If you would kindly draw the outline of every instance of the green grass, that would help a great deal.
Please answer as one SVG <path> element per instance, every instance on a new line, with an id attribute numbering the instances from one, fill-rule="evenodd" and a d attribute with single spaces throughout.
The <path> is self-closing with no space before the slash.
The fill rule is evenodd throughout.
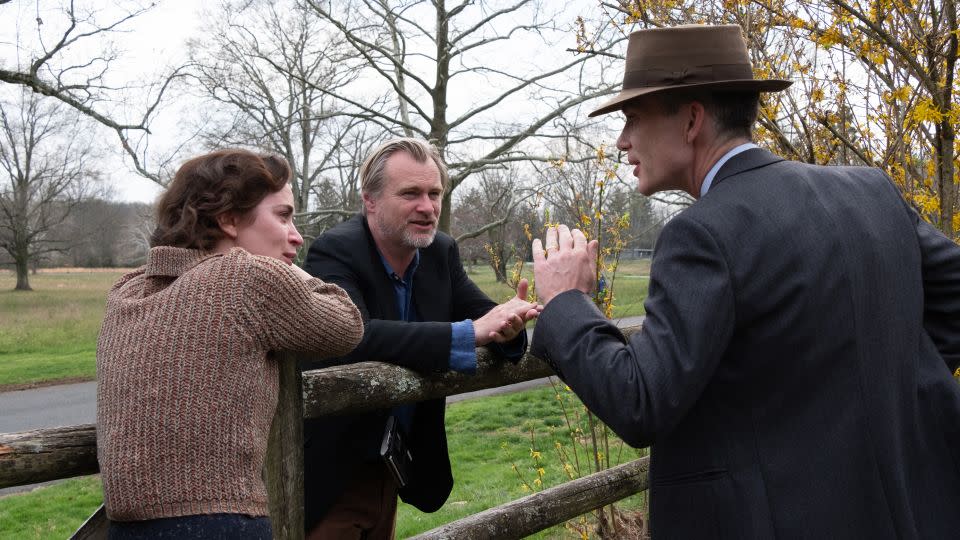
<path id="1" fill-rule="evenodd" d="M 397 536 L 402 539 L 530 494 L 530 489 L 524 487 L 520 477 L 535 490 L 558 485 L 568 480 L 554 444 L 560 443 L 569 451 L 571 447 L 571 439 L 553 388 L 549 386 L 512 394 L 489 397 L 452 404 L 447 409 L 447 428 L 450 455 L 455 481 L 453 492 L 445 505 L 435 513 L 425 514 L 403 503 L 398 512 Z M 611 465 L 637 459 L 639 452 L 621 443 L 611 434 Z M 571 533 L 559 525 L 530 538 L 550 538 L 569 537 Z M 561 389 L 561 395 L 570 412 L 582 410 L 582 406 L 572 393 Z M 637 508 L 641 503 L 643 494 L 624 500 L 621 508 Z M 593 471 L 586 465 L 587 453 L 580 452 L 581 470 L 585 476 Z M 541 487 L 534 485 L 538 466 L 545 470 Z M 542 458 L 537 462 L 530 456 L 534 446 Z M 584 433 L 588 431 L 585 420 L 581 423 Z M 519 473 L 513 470 L 515 464 Z"/>
<path id="2" fill-rule="evenodd" d="M 5 540 L 48 539 L 59 539 L 69 538 L 76 530 L 97 508 L 102 502 L 103 497 L 99 475 L 72 479 L 25 493 L 0 497 L 0 539 Z"/>
<path id="3" fill-rule="evenodd" d="M 110 287 L 124 272 L 119 270 L 96 272 L 63 272 L 49 271 L 29 276 L 33 291 L 13 291 L 15 278 L 12 272 L 0 272 L 0 390 L 29 384 L 68 380 L 93 380 L 95 376 L 95 358 L 97 338 L 102 320 L 106 294 Z M 643 314 L 642 302 L 646 295 L 649 261 L 628 261 L 620 266 L 614 286 L 615 296 L 613 317 L 617 318 Z M 478 267 L 470 272 L 470 277 L 495 301 L 504 301 L 515 293 L 504 284 L 497 282 L 490 267 Z M 525 275 L 532 275 L 532 267 L 527 265 Z"/>
<path id="4" fill-rule="evenodd" d="M 402 503 L 398 511 L 397 537 L 404 538 L 527 495 L 512 465 L 516 466 L 530 485 L 537 476 L 531 449 L 534 445 L 541 453 L 540 466 L 544 467 L 543 488 L 566 482 L 563 466 L 554 449 L 555 441 L 570 448 L 570 440 L 553 387 L 546 387 L 511 394 L 481 398 L 452 404 L 446 412 L 450 455 L 456 484 L 448 501 L 437 513 L 425 514 Z M 92 476 L 67 481 L 26 493 L 0 497 L 0 539 L 61 539 L 69 536 L 103 502 L 99 476 Z M 611 442 L 611 464 L 636 459 L 639 451 Z M 559 525 L 530 538 L 569 538 L 572 533 Z M 561 389 L 561 395 L 570 411 L 578 411 L 581 406 L 571 393 Z M 636 508 L 641 504 L 643 493 L 617 504 L 622 508 Z M 534 442 L 531 441 L 530 429 L 534 429 Z M 584 466 L 584 474 L 591 472 Z"/>
<path id="5" fill-rule="evenodd" d="M 607 271 L 606 276 L 609 281 L 613 275 L 614 299 L 614 307 L 612 315 L 614 319 L 644 315 L 643 302 L 646 298 L 650 265 L 650 259 L 638 259 L 636 260 L 622 261 L 619 265 L 615 275 Z M 496 301 L 501 302 L 511 298 L 515 293 L 504 283 L 496 281 L 494 271 L 488 266 L 477 266 L 468 271 L 469 277 L 486 293 Z M 528 263 L 524 265 L 521 276 L 531 280 L 533 273 L 532 265 Z"/>
<path id="6" fill-rule="evenodd" d="M 10 272 L 0 273 L 0 387 L 74 378 L 93 379 L 95 375 L 95 357 L 97 337 L 102 320 L 107 289 L 124 273 L 120 270 L 105 272 L 73 272 L 65 273 L 45 272 L 29 276 L 34 291 L 14 291 L 15 277 Z"/>

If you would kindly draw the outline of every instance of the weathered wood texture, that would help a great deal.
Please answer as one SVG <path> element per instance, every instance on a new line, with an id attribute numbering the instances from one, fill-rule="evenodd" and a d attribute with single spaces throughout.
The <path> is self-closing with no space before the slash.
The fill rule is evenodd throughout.
<path id="1" fill-rule="evenodd" d="M 552 369 L 542 360 L 528 353 L 516 364 L 504 360 L 484 348 L 477 348 L 478 371 L 474 376 L 451 372 L 426 377 L 398 366 L 376 362 L 367 362 L 303 372 L 304 417 L 308 418 L 388 408 L 403 403 L 410 403 L 489 388 L 493 388 L 554 375 Z M 638 325 L 620 329 L 628 337 L 642 328 Z"/>
<path id="2" fill-rule="evenodd" d="M 0 488 L 31 484 L 76 476 L 93 474 L 99 471 L 96 455 L 96 433 L 94 424 L 64 427 L 5 434 L 0 434 Z"/>
<path id="3" fill-rule="evenodd" d="M 280 389 L 277 408 L 271 428 L 265 469 L 273 534 L 275 540 L 304 540 L 303 465 L 303 404 L 300 372 L 293 354 L 285 353 L 280 357 L 279 368 Z"/>
<path id="4" fill-rule="evenodd" d="M 646 489 L 648 485 L 649 458 L 646 457 L 548 489 L 425 532 L 412 538 L 417 539 L 471 540 L 492 539 L 519 539 L 558 524 Z"/>
<path id="5" fill-rule="evenodd" d="M 397 366 L 375 362 L 365 362 L 304 372 L 304 414 L 306 418 L 366 411 L 386 408 L 403 403 L 410 403 L 488 388 L 492 388 L 553 375 L 552 370 L 541 360 L 527 353 L 517 365 L 503 360 L 483 348 L 477 348 L 478 371 L 475 375 L 460 374 L 452 371 L 427 377 Z"/>

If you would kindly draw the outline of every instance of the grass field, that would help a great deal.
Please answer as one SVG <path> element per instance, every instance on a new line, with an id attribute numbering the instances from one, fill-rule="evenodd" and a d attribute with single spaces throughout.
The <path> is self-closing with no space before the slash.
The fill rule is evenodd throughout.
<path id="1" fill-rule="evenodd" d="M 0 389 L 10 386 L 73 378 L 92 379 L 95 375 L 95 355 L 97 338 L 103 315 L 106 293 L 114 281 L 122 275 L 121 269 L 98 272 L 44 272 L 30 276 L 32 291 L 14 291 L 15 277 L 12 272 L 0 273 Z"/>
<path id="2" fill-rule="evenodd" d="M 99 476 L 72 479 L 50 486 L 39 488 L 27 493 L 0 497 L 0 540 L 54 539 L 61 540 L 70 537 L 76 530 L 96 509 L 102 502 L 103 496 Z"/>
<path id="3" fill-rule="evenodd" d="M 454 489 L 445 506 L 434 514 L 424 514 L 402 503 L 398 513 L 397 538 L 404 538 L 526 495 L 513 464 L 531 485 L 538 476 L 531 451 L 534 444 L 542 456 L 538 466 L 543 468 L 543 488 L 559 484 L 568 478 L 554 448 L 556 441 L 570 448 L 570 438 L 553 388 L 547 387 L 512 394 L 482 398 L 452 404 L 447 411 L 447 428 L 455 481 Z M 0 539 L 61 539 L 69 536 L 103 501 L 99 477 L 93 476 L 68 481 L 22 494 L 0 498 Z M 609 452 L 612 464 L 629 461 L 638 457 L 638 451 L 613 442 Z M 531 538 L 580 538 L 573 531 L 557 526 Z M 639 507 L 644 495 L 640 494 L 621 502 L 618 506 L 628 509 Z M 573 395 L 561 390 L 560 394 L 570 411 L 578 409 L 579 403 Z M 531 442 L 530 429 L 534 429 L 534 442 Z"/>
<path id="4" fill-rule="evenodd" d="M 93 380 L 95 376 L 95 357 L 97 337 L 102 320 L 106 293 L 112 284 L 123 274 L 124 270 L 82 271 L 62 271 L 50 270 L 29 276 L 33 291 L 14 291 L 15 277 L 12 272 L 0 272 L 0 391 L 56 381 Z M 648 259 L 621 264 L 615 286 L 615 318 L 643 314 L 642 300 L 646 297 Z M 496 282 L 492 269 L 485 266 L 471 270 L 470 277 L 492 298 L 498 301 L 506 300 L 514 294 L 505 284 Z M 532 275 L 532 268 L 528 264 L 524 275 Z"/>

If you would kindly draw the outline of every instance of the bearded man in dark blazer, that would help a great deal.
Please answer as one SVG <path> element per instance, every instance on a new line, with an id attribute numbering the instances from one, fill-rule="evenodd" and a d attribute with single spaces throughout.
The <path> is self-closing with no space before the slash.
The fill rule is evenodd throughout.
<path id="1" fill-rule="evenodd" d="M 525 323 L 537 315 L 542 306 L 526 301 L 527 283 L 521 280 L 516 297 L 498 306 L 466 276 L 455 240 L 437 230 L 443 194 L 448 182 L 447 170 L 435 147 L 423 140 L 407 138 L 386 141 L 368 155 L 360 170 L 363 213 L 325 232 L 310 247 L 304 267 L 309 273 L 343 288 L 357 305 L 365 323 L 364 337 L 358 348 L 338 362 L 378 361 L 392 363 L 426 374 L 452 370 L 473 374 L 476 369 L 475 347 L 489 345 L 502 356 L 517 361 L 526 349 Z M 432 513 L 444 504 L 453 486 L 444 425 L 445 402 L 443 398 L 371 413 L 312 419 L 305 422 L 305 523 L 308 538 L 373 540 L 393 538 L 398 492 L 401 499 L 423 511 Z M 391 416 L 414 459 L 405 486 L 400 487 L 378 455 L 387 422 Z M 303 368 L 324 367 L 327 363 Z"/>
<path id="2" fill-rule="evenodd" d="M 682 189 L 698 200 L 665 225 L 654 251 L 643 330 L 627 339 L 594 307 L 588 294 L 596 284 L 596 243 L 563 226 L 548 230 L 544 242 L 534 240 L 535 281 L 543 307 L 530 351 L 549 362 L 586 405 L 633 447 L 651 445 L 650 524 L 654 539 L 750 538 L 923 539 L 960 537 L 960 387 L 951 375 L 960 366 L 960 247 L 920 218 L 881 170 L 863 167 L 826 167 L 787 161 L 749 142 L 761 92 L 785 90 L 788 81 L 755 80 L 739 26 L 686 26 L 641 31 L 630 35 L 622 92 L 591 115 L 622 111 L 627 121 L 616 144 L 634 168 L 642 194 Z"/>

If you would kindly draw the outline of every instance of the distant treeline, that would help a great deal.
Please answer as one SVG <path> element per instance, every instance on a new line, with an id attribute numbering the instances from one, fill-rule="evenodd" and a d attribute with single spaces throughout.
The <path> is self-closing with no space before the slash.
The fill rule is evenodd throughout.
<path id="1" fill-rule="evenodd" d="M 31 269 L 57 267 L 133 267 L 143 264 L 149 246 L 149 236 L 154 227 L 153 208 L 151 204 L 109 201 L 100 199 L 90 199 L 75 204 L 64 222 L 56 226 L 47 233 L 47 242 L 57 250 L 41 254 L 31 260 Z M 0 251 L 0 265 L 9 268 L 13 263 L 8 253 Z"/>

